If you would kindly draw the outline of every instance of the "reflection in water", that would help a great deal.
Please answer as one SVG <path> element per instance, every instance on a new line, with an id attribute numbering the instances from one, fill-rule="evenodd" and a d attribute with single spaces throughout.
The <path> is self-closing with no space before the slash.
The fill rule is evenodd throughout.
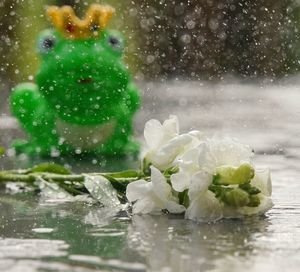
<path id="1" fill-rule="evenodd" d="M 67 255 L 67 250 L 69 246 L 63 241 L 59 240 L 33 239 L 19 239 L 8 238 L 0 240 L 0 271 L 29 272 L 39 271 L 43 267 L 51 270 L 51 266 L 57 268 L 57 271 L 62 271 L 62 264 L 50 264 L 47 268 L 47 262 L 29 260 L 32 259 L 36 259 L 48 257 L 61 257 Z"/>
<path id="2" fill-rule="evenodd" d="M 76 266 L 64 264 L 60 262 L 39 261 L 33 260 L 1 260 L 0 258 L 0 270 L 4 272 L 48 272 L 52 271 L 59 272 L 104 272 L 104 270 L 96 269 L 94 267 L 90 268 L 86 268 L 86 266 Z"/>
<path id="3" fill-rule="evenodd" d="M 83 202 L 61 203 L 47 203 L 43 202 L 31 192 L 14 194 L 0 193 L 0 217 L 1 223 L 0 234 L 4 239 L 0 240 L 0 271 L 19 272 L 54 271 L 107 271 L 201 271 L 232 272 L 244 270 L 261 271 L 265 272 L 271 267 L 276 271 L 284 270 L 282 264 L 285 258 L 289 258 L 289 271 L 297 271 L 296 267 L 299 263 L 297 253 L 300 249 L 300 241 L 298 191 L 298 184 L 278 173 L 274 179 L 275 189 L 274 199 L 275 207 L 263 218 L 254 217 L 242 220 L 224 220 L 214 224 L 197 224 L 191 221 L 184 220 L 179 216 L 140 216 L 136 215 L 130 218 L 125 210 L 121 212 L 110 208 L 104 208 L 100 205 L 91 206 Z M 283 185 L 289 183 L 289 188 Z"/>
<path id="4" fill-rule="evenodd" d="M 104 207 L 103 207 L 99 209 L 99 207 L 95 208 L 96 207 L 91 207 L 91 208 L 87 213 L 84 218 L 84 222 L 87 224 L 90 224 L 98 227 L 98 229 L 105 226 L 110 224 L 113 220 L 116 215 L 118 214 L 119 210 L 119 209 L 111 207 L 108 208 Z"/>
<path id="5" fill-rule="evenodd" d="M 139 162 L 136 156 L 117 156 L 119 157 L 111 156 L 107 157 L 94 154 L 85 155 L 67 156 L 61 156 L 49 158 L 35 157 L 31 158 L 25 154 L 15 156 L 14 153 L 10 154 L 13 150 L 9 149 L 6 156 L 0 156 L 0 170 L 7 169 L 24 169 L 32 167 L 38 164 L 48 162 L 52 162 L 63 165 L 71 170 L 76 173 L 101 172 L 108 172 L 119 171 L 129 169 L 137 169 L 139 166 Z M 0 139 L 1 141 L 1 134 Z"/>
<path id="6" fill-rule="evenodd" d="M 31 192 L 19 194 L 17 188 L 11 188 L 15 195 L 0 190 L 0 271 L 13 272 L 60 271 L 74 272 L 107 271 L 201 271 L 228 272 L 253 271 L 264 272 L 299 271 L 300 234 L 299 169 L 300 150 L 299 145 L 299 103 L 300 95 L 298 83 L 292 86 L 267 86 L 262 89 L 256 85 L 240 84 L 204 85 L 199 87 L 199 83 L 184 83 L 176 82 L 172 84 L 149 84 L 144 94 L 144 104 L 152 107 L 145 107 L 139 114 L 136 127 L 140 134 L 144 123 L 150 117 L 164 119 L 172 112 L 178 115 L 185 131 L 195 128 L 201 128 L 212 135 L 217 130 L 238 138 L 245 143 L 249 143 L 260 155 L 256 157 L 257 164 L 263 167 L 271 166 L 274 188 L 273 200 L 275 205 L 265 218 L 250 218 L 246 220 L 224 220 L 215 224 L 198 224 L 172 216 L 135 216 L 131 218 L 125 212 L 117 213 L 113 210 L 103 208 L 99 205 L 89 206 L 82 202 L 64 203 L 46 203 Z M 123 168 L 135 168 L 134 161 L 119 159 L 109 161 L 97 158 L 82 158 L 78 160 L 57 158 L 57 162 L 73 166 L 76 171 L 101 171 L 101 167 L 111 167 L 111 171 Z M 36 163 L 22 158 L 18 161 L 7 157 L 0 160 L 0 168 L 23 167 Z M 2 142 L 6 147 L 11 140 L 12 133 L 1 131 L 0 136 Z M 43 255 L 40 249 L 46 247 L 44 253 L 48 251 L 49 256 Z M 54 229 L 47 233 L 46 229 Z"/>
<path id="7" fill-rule="evenodd" d="M 297 271 L 299 271 L 299 267 L 300 263 L 299 257 L 295 256 L 276 256 L 252 255 L 253 256 L 237 258 L 233 256 L 226 256 L 226 258 L 218 260 L 216 267 L 212 272 L 222 272 L 243 271 L 268 272 Z"/>
<path id="8" fill-rule="evenodd" d="M 32 239 L 19 239 L 7 238 L 0 240 L 0 252 L 1 258 L 35 258 L 49 256 L 57 257 L 58 256 L 64 256 L 68 253 L 66 251 L 69 247 L 64 241 L 56 240 Z"/>
<path id="9" fill-rule="evenodd" d="M 99 205 L 91 206 L 83 202 L 61 203 L 45 203 L 32 192 L 22 193 L 15 191 L 13 195 L 0 192 L 0 218 L 1 222 L 0 235 L 7 238 L 0 241 L 0 271 L 21 272 L 47 271 L 46 267 L 55 271 L 95 271 L 99 270 L 116 271 L 196 271 L 234 272 L 247 270 L 256 271 L 286 271 L 283 266 L 285 259 L 289 260 L 288 271 L 298 271 L 300 246 L 299 209 L 299 192 L 298 183 L 299 177 L 295 168 L 291 170 L 290 163 L 297 163 L 290 159 L 288 163 L 277 156 L 264 156 L 257 159 L 276 165 L 276 171 L 273 171 L 274 189 L 274 194 L 273 198 L 275 205 L 266 217 L 260 218 L 255 217 L 242 220 L 226 220 L 213 224 L 198 224 L 185 220 L 179 216 L 140 216 L 136 215 L 130 218 L 125 210 L 120 212 L 110 208 L 104 208 Z"/>
<path id="10" fill-rule="evenodd" d="M 173 271 L 207 271 L 213 268 L 216 261 L 225 256 L 237 256 L 250 254 L 253 250 L 253 246 L 251 242 L 258 234 L 263 236 L 269 224 L 267 220 L 262 220 L 258 218 L 250 218 L 246 220 L 225 220 L 215 224 L 198 224 L 178 218 L 168 218 L 164 216 L 139 216 L 135 215 L 132 219 L 132 223 L 128 227 L 127 243 L 129 248 L 145 258 L 147 264 L 151 269 L 151 271 L 160 271 L 161 268 L 171 269 Z"/>
<path id="11" fill-rule="evenodd" d="M 112 269 L 112 271 L 127 271 L 134 272 L 132 271 L 141 272 L 146 270 L 146 266 L 144 264 L 135 262 L 125 262 L 120 260 L 114 259 L 107 260 L 103 259 L 100 257 L 89 256 L 83 255 L 72 255 L 68 257 L 73 261 L 81 263 L 84 263 L 98 265 L 102 267 L 104 267 L 108 269 Z"/>

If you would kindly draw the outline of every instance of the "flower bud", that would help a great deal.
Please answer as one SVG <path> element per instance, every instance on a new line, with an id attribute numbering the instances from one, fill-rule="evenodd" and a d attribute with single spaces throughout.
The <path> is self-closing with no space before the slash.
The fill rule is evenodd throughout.
<path id="1" fill-rule="evenodd" d="M 249 182 L 254 176 L 254 168 L 248 163 L 244 163 L 238 167 L 226 166 L 222 166 L 217 168 L 217 170 L 216 174 L 214 178 L 214 183 L 217 184 L 227 185 L 234 184 L 241 184 Z"/>
<path id="2" fill-rule="evenodd" d="M 250 202 L 246 205 L 249 207 L 258 207 L 260 204 L 260 200 L 258 196 L 256 195 L 250 195 L 249 198 Z"/>
<path id="3" fill-rule="evenodd" d="M 225 193 L 223 197 L 222 198 L 223 202 L 224 202 L 228 205 L 234 207 L 243 207 L 247 205 L 250 201 L 249 198 L 249 194 L 243 190 L 238 188 L 236 188 Z"/>

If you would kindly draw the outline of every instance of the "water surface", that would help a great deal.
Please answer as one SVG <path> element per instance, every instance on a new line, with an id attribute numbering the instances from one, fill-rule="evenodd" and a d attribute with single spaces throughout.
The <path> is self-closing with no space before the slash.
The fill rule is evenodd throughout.
<path id="1" fill-rule="evenodd" d="M 79 203 L 51 203 L 32 192 L 9 194 L 3 187 L 0 194 L 0 271 L 16 272 L 57 271 L 225 271 L 298 271 L 300 264 L 300 174 L 299 170 L 300 142 L 300 112 L 299 108 L 300 94 L 298 83 L 290 81 L 274 85 L 231 83 L 215 85 L 192 82 L 169 82 L 165 84 L 149 83 L 143 85 L 143 94 L 144 106 L 135 119 L 137 137 L 141 139 L 144 122 L 150 118 L 158 118 L 163 121 L 170 114 L 177 114 L 183 131 L 194 129 L 200 129 L 209 134 L 229 135 L 237 138 L 242 142 L 251 145 L 257 153 L 256 164 L 262 167 L 270 167 L 272 172 L 274 207 L 263 217 L 254 217 L 243 220 L 223 220 L 214 224 L 199 224 L 185 220 L 180 216 L 132 216 L 125 211 L 120 212 L 94 205 Z M 138 162 L 134 159 L 127 160 L 123 158 L 105 160 L 101 158 L 91 158 L 83 160 L 58 158 L 57 161 L 67 164 L 76 172 L 82 172 L 121 169 L 137 166 Z M 8 114 L 2 114 L 0 121 L 0 142 L 6 146 L 17 135 L 21 135 L 14 120 Z M 23 157 L 17 159 L 5 157 L 0 160 L 0 168 L 25 167 L 37 162 Z"/>

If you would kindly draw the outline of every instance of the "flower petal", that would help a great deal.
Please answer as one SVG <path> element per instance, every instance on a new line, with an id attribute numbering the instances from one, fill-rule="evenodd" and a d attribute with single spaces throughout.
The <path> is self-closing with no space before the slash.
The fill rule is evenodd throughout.
<path id="1" fill-rule="evenodd" d="M 184 206 L 177 203 L 173 201 L 169 201 L 165 203 L 165 207 L 170 213 L 175 214 L 180 214 L 184 212 L 186 211 L 184 210 L 186 210 Z"/>
<path id="2" fill-rule="evenodd" d="M 264 214 L 273 207 L 273 203 L 271 199 L 269 197 L 265 197 L 260 194 L 260 200 L 261 202 L 259 206 L 257 207 L 245 207 L 239 208 L 239 210 L 240 214 L 247 215 L 253 215 L 257 214 L 260 215 Z"/>
<path id="3" fill-rule="evenodd" d="M 150 149 L 154 149 L 158 147 L 163 139 L 163 127 L 159 121 L 155 119 L 152 119 L 147 122 L 146 122 L 144 130 L 144 137 L 147 144 Z"/>
<path id="4" fill-rule="evenodd" d="M 172 115 L 169 117 L 170 118 L 165 120 L 162 126 L 163 126 L 164 134 L 168 137 L 166 138 L 171 138 L 177 136 L 179 132 L 179 124 L 177 116 L 173 115 Z"/>
<path id="5" fill-rule="evenodd" d="M 164 176 L 158 169 L 153 166 L 151 166 L 151 182 L 153 187 L 152 190 L 155 195 L 162 201 L 166 201 L 167 199 L 171 194 L 171 187 L 167 182 Z"/>
<path id="6" fill-rule="evenodd" d="M 138 181 L 131 182 L 131 183 L 127 185 L 126 192 L 126 196 L 129 201 L 132 202 L 136 201 L 136 200 L 144 198 L 149 192 L 150 191 L 152 186 L 150 182 L 146 182 L 145 180 L 136 180 Z"/>
<path id="7" fill-rule="evenodd" d="M 210 151 L 212 155 L 213 153 L 215 160 L 216 158 L 216 167 L 224 165 L 237 166 L 241 164 L 246 162 L 250 163 L 253 155 L 253 153 L 251 149 L 248 145 L 244 145 L 230 138 L 226 138 L 219 140 L 213 139 L 208 141 L 209 147 L 210 145 Z"/>
<path id="8" fill-rule="evenodd" d="M 198 140 L 198 144 L 200 140 L 201 141 L 203 141 L 204 137 L 204 133 L 201 132 L 197 130 L 194 130 L 187 133 L 192 136 L 196 139 Z"/>
<path id="9" fill-rule="evenodd" d="M 268 169 L 261 169 L 259 170 L 255 170 L 255 175 L 251 182 L 251 184 L 261 190 L 262 191 L 260 192 L 266 196 L 271 196 L 272 192 L 272 186 L 270 174 L 270 170 Z"/>
<path id="10" fill-rule="evenodd" d="M 183 163 L 187 163 L 188 162 L 192 163 L 196 165 L 198 165 L 198 161 L 199 155 L 200 150 L 199 147 L 195 147 L 197 148 L 193 148 L 189 149 L 183 154 L 181 159 Z"/>
<path id="11" fill-rule="evenodd" d="M 163 206 L 161 202 L 154 201 L 154 199 L 149 196 L 139 200 L 133 205 L 133 211 L 132 209 L 133 214 L 147 214 L 151 213 L 154 214 L 162 212 Z"/>
<path id="12" fill-rule="evenodd" d="M 214 193 L 207 191 L 207 193 L 200 195 L 192 201 L 190 205 L 187 209 L 185 214 L 185 218 L 188 219 L 200 222 L 213 222 L 218 220 L 222 218 L 223 217 L 222 208 L 223 207 L 221 203 L 216 199 Z"/>
<path id="13" fill-rule="evenodd" d="M 192 141 L 192 137 L 191 136 L 187 134 L 183 134 L 183 135 L 176 136 L 176 137 L 172 139 L 164 145 L 154 153 L 151 154 L 151 158 L 148 158 L 156 167 L 162 170 L 163 170 L 171 166 L 177 156 L 182 155 L 180 154 L 184 152 L 186 146 Z"/>
<path id="14" fill-rule="evenodd" d="M 85 175 L 84 180 L 84 185 L 94 199 L 96 199 L 102 204 L 107 207 L 115 207 L 121 204 L 118 198 L 116 190 L 114 189 L 112 185 L 105 177 L 101 176 L 97 176 Z"/>
<path id="15" fill-rule="evenodd" d="M 183 172 L 178 172 L 180 173 L 173 174 L 171 177 L 171 183 L 174 190 L 178 192 L 182 192 L 187 189 L 189 188 L 190 177 Z"/>
<path id="16" fill-rule="evenodd" d="M 188 194 L 191 201 L 192 201 L 200 195 L 206 193 L 210 184 L 212 183 L 212 175 L 208 173 L 200 171 L 193 175 L 193 176 L 191 180 L 191 184 L 190 185 Z"/>
<path id="17" fill-rule="evenodd" d="M 211 152 L 210 147 L 207 142 L 204 143 L 201 143 L 198 147 L 199 151 L 198 156 L 198 164 L 201 169 L 203 169 L 203 171 L 213 174 L 215 170 L 216 166 L 216 160 L 214 155 L 215 154 Z"/>

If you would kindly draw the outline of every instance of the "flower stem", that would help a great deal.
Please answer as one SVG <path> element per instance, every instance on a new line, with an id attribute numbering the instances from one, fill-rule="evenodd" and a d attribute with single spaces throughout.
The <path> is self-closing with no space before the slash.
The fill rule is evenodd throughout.
<path id="1" fill-rule="evenodd" d="M 83 183 L 86 175 L 95 176 L 102 176 L 111 182 L 112 185 L 119 193 L 124 194 L 127 186 L 130 182 L 138 180 L 141 177 L 138 175 L 129 175 L 127 173 L 122 176 L 122 172 L 110 173 L 100 173 L 84 174 L 86 173 L 78 174 L 68 174 L 70 175 L 53 173 L 43 172 L 27 173 L 24 171 L 0 171 L 0 182 L 24 182 L 31 185 L 40 178 L 45 180 L 49 182 L 55 182 L 60 186 L 68 191 L 72 191 L 72 194 L 80 194 L 84 189 Z M 82 185 L 82 188 L 77 188 L 78 186 Z M 76 184 L 71 183 L 78 183 Z"/>
<path id="2" fill-rule="evenodd" d="M 20 182 L 33 183 L 37 178 L 38 177 L 42 178 L 48 181 L 63 182 L 67 181 L 76 182 L 83 182 L 84 180 L 84 176 L 82 175 L 66 175 L 47 173 L 38 173 L 22 174 L 12 173 L 4 171 L 3 171 L 1 172 L 0 173 L 0 182 L 9 182 L 7 181 L 16 182 Z"/>

